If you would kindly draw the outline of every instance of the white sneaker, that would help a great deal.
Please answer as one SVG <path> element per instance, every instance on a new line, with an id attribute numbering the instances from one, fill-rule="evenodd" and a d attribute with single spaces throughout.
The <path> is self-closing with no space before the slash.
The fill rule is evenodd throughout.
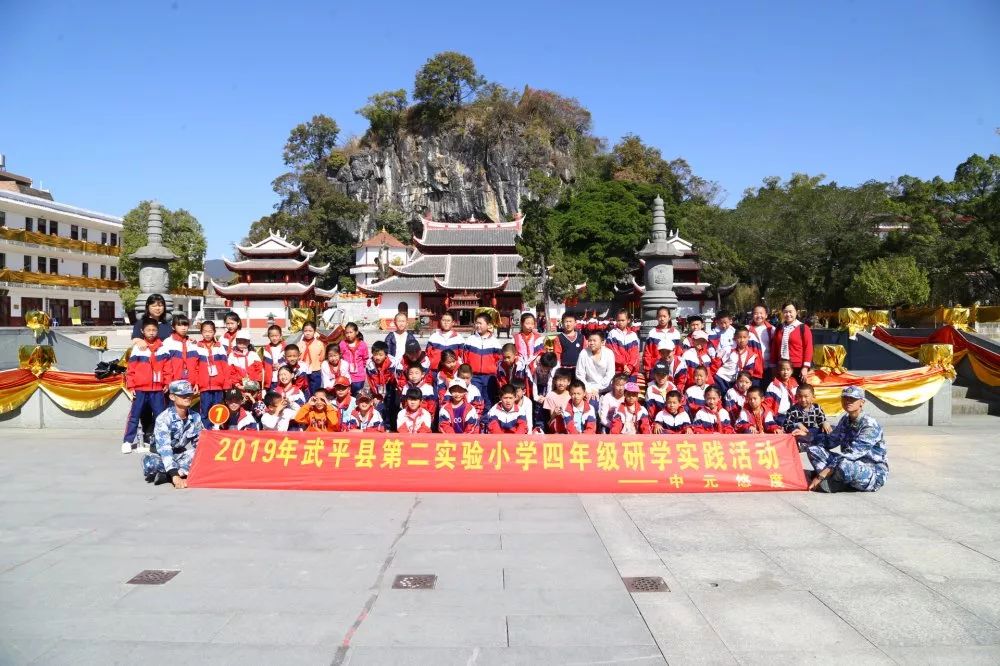
<path id="1" fill-rule="evenodd" d="M 129 442 L 124 442 L 121 446 L 121 454 L 131 454 L 133 451 L 133 444 Z"/>

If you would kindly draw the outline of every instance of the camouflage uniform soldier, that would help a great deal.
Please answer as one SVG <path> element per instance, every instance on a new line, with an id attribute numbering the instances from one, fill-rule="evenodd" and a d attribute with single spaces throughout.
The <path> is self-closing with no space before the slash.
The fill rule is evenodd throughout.
<path id="1" fill-rule="evenodd" d="M 826 440 L 818 437 L 805 451 L 816 473 L 808 488 L 824 492 L 835 492 L 844 490 L 875 491 L 884 485 L 888 472 L 884 434 L 882 427 L 872 416 L 862 413 L 865 397 L 864 390 L 856 386 L 848 386 L 842 390 L 841 403 L 845 413 Z M 831 452 L 839 445 L 840 454 Z"/>
<path id="2" fill-rule="evenodd" d="M 194 390 L 189 382 L 185 380 L 173 381 L 169 386 L 169 397 L 172 404 L 155 419 L 154 438 L 155 453 L 148 453 L 142 460 L 143 471 L 147 482 L 165 482 L 168 477 L 175 488 L 187 488 L 186 478 L 193 460 L 199 435 L 203 428 L 203 422 L 198 412 L 191 409 Z"/>

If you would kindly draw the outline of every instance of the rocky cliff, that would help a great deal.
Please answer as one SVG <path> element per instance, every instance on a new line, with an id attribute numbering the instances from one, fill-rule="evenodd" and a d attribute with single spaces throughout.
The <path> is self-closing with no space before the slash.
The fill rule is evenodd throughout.
<path id="1" fill-rule="evenodd" d="M 376 232 L 375 225 L 380 213 L 389 210 L 399 211 L 408 219 L 414 219 L 427 209 L 435 220 L 456 221 L 474 217 L 498 221 L 508 219 L 517 211 L 522 197 L 533 195 L 529 186 L 529 174 L 537 171 L 564 184 L 571 182 L 577 175 L 569 141 L 544 142 L 535 140 L 526 127 L 520 127 L 493 141 L 486 141 L 472 132 L 461 129 L 427 136 L 413 133 L 401 133 L 392 144 L 382 147 L 360 147 L 350 155 L 346 164 L 337 172 L 334 183 L 347 195 L 368 205 L 369 213 L 357 231 L 360 240 Z"/>

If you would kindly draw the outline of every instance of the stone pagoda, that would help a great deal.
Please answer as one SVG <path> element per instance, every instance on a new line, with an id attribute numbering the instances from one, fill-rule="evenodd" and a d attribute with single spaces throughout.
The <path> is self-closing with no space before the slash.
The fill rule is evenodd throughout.
<path id="1" fill-rule="evenodd" d="M 245 328 L 262 329 L 273 323 L 285 328 L 290 322 L 289 309 L 297 307 L 310 307 L 333 296 L 334 292 L 316 287 L 316 278 L 329 272 L 329 264 L 320 267 L 309 265 L 316 251 L 304 251 L 302 244 L 293 244 L 285 237 L 272 231 L 267 238 L 251 245 L 235 247 L 243 259 L 237 260 L 223 259 L 226 267 L 235 275 L 230 285 L 219 285 L 214 280 L 210 283 L 218 295 L 226 300 L 226 305 L 240 316 Z"/>
<path id="2" fill-rule="evenodd" d="M 151 201 L 147 218 L 147 244 L 136 251 L 131 256 L 139 265 L 138 279 L 140 292 L 135 299 L 136 316 L 140 318 L 144 315 L 146 300 L 151 294 L 159 294 L 164 298 L 168 315 L 173 312 L 173 302 L 170 292 L 169 264 L 179 258 L 172 251 L 162 245 L 162 218 L 159 202 Z"/>
<path id="3" fill-rule="evenodd" d="M 672 235 L 668 230 L 664 213 L 663 200 L 658 196 L 654 199 L 652 231 L 650 240 L 638 254 L 643 263 L 644 275 L 644 285 L 641 298 L 642 310 L 642 327 L 641 334 L 644 338 L 656 324 L 656 313 L 658 308 L 665 306 L 675 313 L 678 303 L 677 296 L 673 290 L 674 276 L 673 260 L 682 254 L 675 243 L 671 241 L 677 238 L 676 233 Z"/>

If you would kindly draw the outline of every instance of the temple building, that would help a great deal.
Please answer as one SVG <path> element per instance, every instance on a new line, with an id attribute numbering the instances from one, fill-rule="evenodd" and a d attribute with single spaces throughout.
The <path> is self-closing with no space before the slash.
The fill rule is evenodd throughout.
<path id="1" fill-rule="evenodd" d="M 289 308 L 312 306 L 317 301 L 324 301 L 332 297 L 334 292 L 321 289 L 316 286 L 316 278 L 327 273 L 329 265 L 318 267 L 309 264 L 316 251 L 304 251 L 301 244 L 292 244 L 284 236 L 271 232 L 267 238 L 251 245 L 236 247 L 243 258 L 237 261 L 224 259 L 225 267 L 235 275 L 230 285 L 221 285 L 212 280 L 211 284 L 216 293 L 225 300 L 227 306 L 240 316 L 246 328 L 263 329 L 272 323 L 285 327 L 289 324 Z"/>
<path id="2" fill-rule="evenodd" d="M 355 266 L 350 269 L 350 273 L 355 276 L 356 284 L 360 287 L 364 287 L 389 276 L 389 266 L 401 266 L 408 261 L 410 248 L 383 229 L 378 233 L 355 246 Z"/>
<path id="3" fill-rule="evenodd" d="M 523 282 L 515 242 L 524 221 L 519 213 L 511 222 L 482 222 L 472 218 L 465 222 L 453 223 L 433 221 L 428 213 L 424 215 L 422 236 L 413 238 L 414 251 L 403 264 L 388 266 L 388 277 L 364 284 L 359 281 L 358 289 L 376 298 L 379 319 L 389 319 L 402 310 L 434 327 L 438 318 L 445 310 L 450 310 L 458 317 L 458 326 L 467 327 L 472 326 L 475 308 L 494 307 L 504 314 L 523 308 L 522 290 Z"/>

